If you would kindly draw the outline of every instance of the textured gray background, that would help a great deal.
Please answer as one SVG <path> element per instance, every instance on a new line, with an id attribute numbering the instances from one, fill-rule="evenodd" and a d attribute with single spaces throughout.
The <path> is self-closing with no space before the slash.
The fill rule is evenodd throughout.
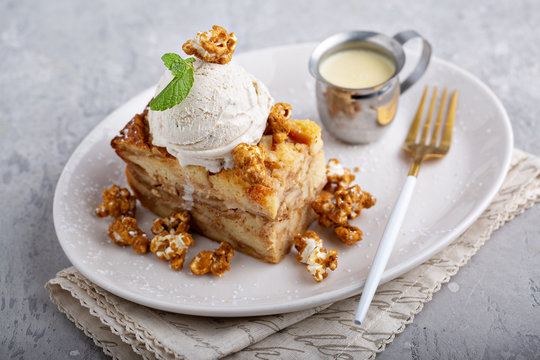
<path id="1" fill-rule="evenodd" d="M 503 102 L 512 120 L 517 147 L 540 156 L 540 123 L 538 119 L 540 97 L 540 1 L 399 1 L 286 1 L 272 2 L 224 1 L 211 3 L 161 0 L 158 5 L 145 1 L 1 1 L 0 5 L 0 240 L 0 358 L 61 358 L 86 359 L 105 358 L 101 351 L 50 302 L 43 286 L 57 271 L 70 265 L 56 240 L 52 219 L 52 200 L 56 182 L 65 163 L 76 146 L 94 126 L 119 105 L 156 82 L 162 71 L 160 56 L 166 51 L 174 50 L 195 32 L 216 23 L 236 32 L 241 38 L 241 51 L 270 46 L 320 40 L 335 32 L 353 29 L 371 29 L 390 34 L 412 27 L 431 40 L 436 55 L 469 70 L 490 86 Z M 381 354 L 379 358 L 494 358 L 527 359 L 540 358 L 540 206 L 536 206 L 499 230 L 469 263 L 444 287 L 395 341 Z"/>

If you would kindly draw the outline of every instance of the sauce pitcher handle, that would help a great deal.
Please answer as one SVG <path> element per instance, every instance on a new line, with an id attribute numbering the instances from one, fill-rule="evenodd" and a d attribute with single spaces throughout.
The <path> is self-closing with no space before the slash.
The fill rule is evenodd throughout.
<path id="1" fill-rule="evenodd" d="M 432 50 L 430 43 L 424 38 L 414 30 L 407 30 L 398 33 L 392 37 L 402 45 L 414 38 L 418 38 L 422 39 L 422 52 L 417 64 L 415 68 L 411 73 L 405 80 L 400 83 L 400 90 L 402 94 L 407 90 L 423 75 L 427 68 L 429 64 L 431 56 Z"/>

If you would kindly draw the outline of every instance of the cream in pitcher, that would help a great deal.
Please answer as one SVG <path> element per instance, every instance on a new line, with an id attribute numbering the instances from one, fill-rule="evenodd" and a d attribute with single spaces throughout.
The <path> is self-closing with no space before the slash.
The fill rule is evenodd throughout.
<path id="1" fill-rule="evenodd" d="M 327 130 L 342 141 L 355 144 L 369 143 L 380 138 L 394 118 L 397 111 L 399 96 L 414 84 L 426 70 L 431 56 L 431 45 L 414 30 L 403 31 L 391 37 L 375 32 L 357 30 L 336 34 L 321 42 L 314 50 L 309 61 L 309 70 L 316 80 L 316 98 L 318 110 L 321 121 Z M 414 38 L 419 38 L 422 42 L 422 52 L 414 69 L 403 81 L 399 81 L 398 76 L 405 63 L 405 53 L 401 45 Z"/>
<path id="2" fill-rule="evenodd" d="M 388 57 L 379 52 L 373 50 L 360 48 L 340 51 L 330 56 L 320 63 L 319 69 L 321 76 L 334 85 L 346 88 L 356 89 L 369 88 L 380 84 L 391 78 L 394 74 L 396 69 L 395 63 Z"/>

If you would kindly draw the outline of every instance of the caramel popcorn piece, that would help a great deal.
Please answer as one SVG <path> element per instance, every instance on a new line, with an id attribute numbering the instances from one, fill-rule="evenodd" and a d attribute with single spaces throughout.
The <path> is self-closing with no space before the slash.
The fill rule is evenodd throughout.
<path id="1" fill-rule="evenodd" d="M 121 219 L 118 219 L 109 225 L 108 235 L 117 245 L 122 246 L 131 245 L 136 253 L 145 254 L 148 250 L 148 246 L 149 240 L 146 234 L 137 226 L 136 219 L 129 217 L 125 217 Z"/>
<path id="2" fill-rule="evenodd" d="M 256 145 L 250 145 L 245 143 L 241 143 L 232 150 L 232 154 L 236 165 L 239 170 L 242 177 L 250 184 L 254 184 L 263 182 L 266 176 L 266 169 L 264 163 L 264 150 L 260 147 Z"/>
<path id="3" fill-rule="evenodd" d="M 123 217 L 135 217 L 136 209 L 136 198 L 132 196 L 127 188 L 121 188 L 115 184 L 108 189 L 104 189 L 103 194 L 102 192 L 103 201 L 95 211 L 96 215 L 99 217 L 105 217 L 110 216 L 118 220 Z"/>
<path id="4" fill-rule="evenodd" d="M 334 231 L 338 238 L 343 242 L 350 245 L 362 240 L 363 233 L 360 229 L 349 224 L 349 220 L 353 219 L 359 216 L 362 209 L 371 207 L 375 204 L 376 200 L 370 193 L 364 191 L 357 185 L 349 186 L 356 176 L 348 169 L 343 167 L 337 159 L 330 159 L 328 163 L 326 173 L 328 181 L 324 189 L 311 205 L 313 209 L 319 216 L 318 221 L 320 225 L 327 227 L 335 226 Z"/>
<path id="5" fill-rule="evenodd" d="M 355 175 L 351 173 L 350 169 L 343 167 L 339 160 L 335 159 L 330 159 L 326 167 L 327 183 L 324 189 L 333 192 L 340 190 L 346 189 L 352 182 L 355 178 Z"/>
<path id="6" fill-rule="evenodd" d="M 338 238 L 343 242 L 348 245 L 352 245 L 361 240 L 362 240 L 363 232 L 358 228 L 354 226 L 348 224 L 346 225 L 342 225 L 335 227 L 334 231 Z"/>
<path id="7" fill-rule="evenodd" d="M 172 269 L 177 271 L 182 269 L 188 248 L 193 245 L 194 242 L 192 237 L 189 233 L 183 232 L 176 234 L 170 234 L 165 231 L 160 234 L 155 236 L 152 240 L 150 246 L 150 250 L 157 255 L 157 257 L 164 261 L 169 261 Z"/>
<path id="8" fill-rule="evenodd" d="M 212 63 L 223 64 L 229 63 L 236 48 L 237 39 L 235 33 L 227 33 L 227 30 L 219 26 L 215 25 L 207 32 L 200 32 L 192 39 L 183 44 L 182 49 L 188 55 L 193 55 L 201 60 Z"/>
<path id="9" fill-rule="evenodd" d="M 223 275 L 226 271 L 230 270 L 230 261 L 233 255 L 234 255 L 234 251 L 232 247 L 229 243 L 225 242 L 221 242 L 219 248 L 216 249 L 213 254 L 210 269 L 213 274 L 219 277 Z"/>
<path id="10" fill-rule="evenodd" d="M 319 223 L 324 226 L 328 227 L 334 225 L 347 225 L 349 220 L 359 216 L 363 208 L 369 208 L 375 204 L 376 200 L 370 193 L 362 191 L 358 185 L 354 185 L 345 189 L 338 190 L 333 194 L 327 191 L 322 191 L 318 198 L 311 204 L 312 208 L 319 216 Z"/>
<path id="11" fill-rule="evenodd" d="M 190 267 L 193 274 L 198 275 L 203 275 L 210 272 L 219 277 L 223 275 L 226 271 L 230 270 L 230 261 L 234 253 L 232 246 L 226 242 L 221 242 L 219 247 L 214 252 L 208 251 L 201 251 L 191 262 Z"/>
<path id="12" fill-rule="evenodd" d="M 362 191 L 357 184 L 346 189 L 339 190 L 335 192 L 336 204 L 336 208 L 340 210 L 335 212 L 335 218 L 341 220 L 344 215 L 349 219 L 353 219 L 359 216 L 363 208 L 370 208 L 375 204 L 376 200 L 370 193 Z M 343 224 L 343 222 L 334 221 L 337 223 Z"/>
<path id="13" fill-rule="evenodd" d="M 334 222 L 329 218 L 328 214 L 334 211 L 335 205 L 335 198 L 333 194 L 327 191 L 323 190 L 313 203 L 311 205 L 313 209 L 319 216 L 318 220 L 320 225 L 327 227 L 333 226 Z"/>
<path id="14" fill-rule="evenodd" d="M 337 268 L 337 251 L 323 248 L 323 242 L 315 232 L 311 231 L 307 231 L 302 235 L 296 235 L 294 239 L 294 246 L 298 252 L 297 259 L 300 262 L 307 265 L 307 269 L 313 276 L 316 281 L 320 282 L 328 276 L 327 269 L 328 268 L 333 271 Z"/>
<path id="15" fill-rule="evenodd" d="M 211 251 L 202 251 L 190 262 L 190 268 L 193 274 L 198 275 L 203 275 L 210 272 L 212 262 L 213 252 Z"/>
<path id="16" fill-rule="evenodd" d="M 267 126 L 270 130 L 272 134 L 273 142 L 273 146 L 282 142 L 286 139 L 291 129 L 291 124 L 290 120 L 292 113 L 292 108 L 289 104 L 285 103 L 276 103 L 272 108 L 269 115 L 268 120 Z"/>
<path id="17" fill-rule="evenodd" d="M 188 211 L 183 211 L 176 213 L 174 213 L 162 219 L 157 218 L 153 220 L 153 225 L 150 231 L 155 235 L 165 232 L 172 234 L 177 234 L 188 231 L 190 227 L 191 216 Z"/>

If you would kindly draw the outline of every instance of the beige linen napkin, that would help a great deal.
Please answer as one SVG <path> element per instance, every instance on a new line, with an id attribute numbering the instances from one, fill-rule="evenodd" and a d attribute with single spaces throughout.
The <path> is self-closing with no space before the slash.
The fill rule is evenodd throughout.
<path id="1" fill-rule="evenodd" d="M 121 359 L 141 358 L 150 359 L 213 359 L 217 358 L 238 359 L 307 359 L 326 358 L 340 355 L 357 359 L 372 358 L 398 335 L 440 288 L 471 258 L 490 236 L 492 232 L 540 200 L 540 159 L 515 149 L 511 165 L 501 190 L 483 214 L 466 232 L 439 254 L 405 274 L 379 287 L 363 325 L 355 326 L 352 321 L 359 297 L 357 296 L 328 305 L 297 312 L 270 316 L 242 318 L 208 318 L 168 313 L 148 308 L 122 299 L 96 286 L 72 267 L 61 271 L 45 285 L 52 300 L 67 317 L 110 356 Z"/>

